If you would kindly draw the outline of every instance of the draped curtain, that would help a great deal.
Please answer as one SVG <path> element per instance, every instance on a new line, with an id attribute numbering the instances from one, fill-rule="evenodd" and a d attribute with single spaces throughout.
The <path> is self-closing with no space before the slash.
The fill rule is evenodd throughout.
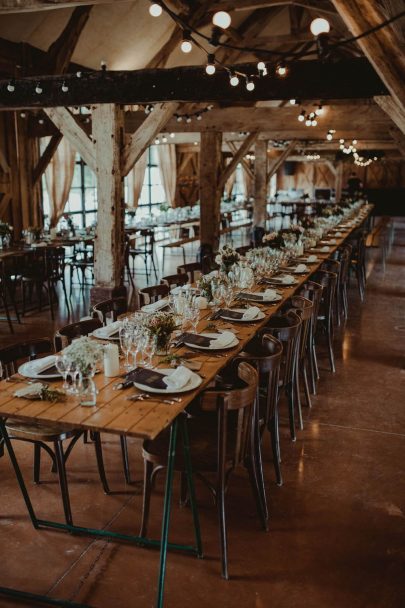
<path id="1" fill-rule="evenodd" d="M 227 199 L 231 198 L 232 194 L 232 192 L 236 179 L 236 168 L 235 170 L 230 176 L 226 182 L 224 188 L 225 195 Z M 228 165 L 232 160 L 231 158 L 228 158 L 226 164 Z"/>
<path id="2" fill-rule="evenodd" d="M 50 215 L 50 227 L 55 227 L 62 216 L 67 202 L 72 184 L 75 166 L 75 159 L 76 153 L 67 139 L 64 136 L 45 171 L 45 177 L 46 187 L 49 199 Z M 51 138 L 44 138 L 44 149 L 47 145 Z"/>
<path id="3" fill-rule="evenodd" d="M 245 193 L 244 193 L 246 198 L 248 198 L 253 195 L 253 180 L 250 175 L 246 170 L 244 166 L 243 168 L 243 173 L 242 171 L 243 177 L 244 187 Z"/>
<path id="4" fill-rule="evenodd" d="M 128 202 L 127 200 L 128 207 L 137 208 L 143 185 L 148 159 L 148 149 L 143 154 L 138 160 L 135 164 L 133 168 L 128 174 Z"/>
<path id="5" fill-rule="evenodd" d="M 168 144 L 166 145 L 161 145 L 157 147 L 158 154 L 159 168 L 163 186 L 165 191 L 167 203 L 172 207 L 175 207 L 176 182 L 176 149 L 175 144 Z"/>

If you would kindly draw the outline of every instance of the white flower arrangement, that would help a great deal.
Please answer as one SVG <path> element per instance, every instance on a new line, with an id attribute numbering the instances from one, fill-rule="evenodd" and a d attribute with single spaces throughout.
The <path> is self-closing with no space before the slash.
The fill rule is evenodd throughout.
<path id="1" fill-rule="evenodd" d="M 88 374 L 93 371 L 97 363 L 101 360 L 103 353 L 103 346 L 88 337 L 82 337 L 73 341 L 69 346 L 64 349 L 63 354 L 66 358 L 75 363 L 82 374 Z"/>
<path id="2" fill-rule="evenodd" d="M 236 250 L 231 247 L 225 244 L 218 252 L 215 258 L 215 262 L 220 265 L 224 267 L 229 267 L 237 263 L 240 259 L 240 257 Z"/>

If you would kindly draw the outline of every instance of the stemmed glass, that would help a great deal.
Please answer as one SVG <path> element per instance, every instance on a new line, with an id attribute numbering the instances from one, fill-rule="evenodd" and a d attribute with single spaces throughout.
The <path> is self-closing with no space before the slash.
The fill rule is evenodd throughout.
<path id="1" fill-rule="evenodd" d="M 234 298 L 234 292 L 233 288 L 231 284 L 224 284 L 222 288 L 222 293 L 225 304 L 225 306 L 229 309 L 231 305 Z"/>
<path id="2" fill-rule="evenodd" d="M 69 370 L 68 366 L 68 362 L 65 356 L 63 355 L 56 355 L 55 358 L 55 366 L 57 370 L 62 376 L 64 381 L 63 384 L 62 388 L 67 392 L 69 391 L 70 387 L 67 381 L 67 377 Z"/>
<path id="3" fill-rule="evenodd" d="M 73 395 L 77 395 L 79 392 L 79 387 L 81 383 L 81 374 L 80 369 L 76 361 L 66 358 L 65 359 L 66 361 L 65 366 L 66 364 L 67 375 L 70 375 L 71 379 L 71 384 L 67 384 L 66 392 Z"/>
<path id="4" fill-rule="evenodd" d="M 146 337 L 143 351 L 145 354 L 145 359 L 144 366 L 148 368 L 153 368 L 153 358 L 156 352 L 157 348 L 157 337 L 154 335 L 148 334 Z"/>
<path id="5" fill-rule="evenodd" d="M 129 361 L 129 354 L 133 341 L 133 331 L 129 327 L 125 326 L 120 329 L 119 333 L 120 341 L 121 348 L 125 355 L 125 361 L 124 366 L 128 371 L 131 367 Z"/>
<path id="6" fill-rule="evenodd" d="M 134 367 L 137 367 L 137 359 L 138 353 L 141 353 L 141 356 L 139 364 L 144 365 L 145 360 L 143 354 L 149 335 L 145 328 L 139 325 L 135 330 L 133 336 L 132 346 L 135 346 L 132 352 L 133 358 Z"/>

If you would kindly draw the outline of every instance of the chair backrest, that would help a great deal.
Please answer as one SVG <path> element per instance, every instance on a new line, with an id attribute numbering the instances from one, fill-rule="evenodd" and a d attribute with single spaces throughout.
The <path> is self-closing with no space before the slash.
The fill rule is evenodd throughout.
<path id="1" fill-rule="evenodd" d="M 200 277 L 202 273 L 202 264 L 198 262 L 192 262 L 181 265 L 177 267 L 177 274 L 183 273 L 188 275 L 188 279 L 190 283 L 195 283 Z"/>
<path id="2" fill-rule="evenodd" d="M 156 285 L 142 288 L 139 292 L 139 303 L 140 307 L 141 307 L 147 304 L 153 303 L 165 297 L 169 294 L 170 290 L 168 284 L 159 284 L 161 285 Z"/>
<path id="3" fill-rule="evenodd" d="M 64 326 L 57 331 L 54 337 L 55 351 L 58 352 L 67 346 L 76 338 L 86 336 L 104 325 L 97 317 L 92 319 L 88 319 Z"/>
<path id="4" fill-rule="evenodd" d="M 305 357 L 307 352 L 308 337 L 313 316 L 314 305 L 312 301 L 302 296 L 294 295 L 287 301 L 287 305 L 299 315 L 302 321 L 300 337 L 299 357 L 302 361 Z"/>
<path id="5" fill-rule="evenodd" d="M 118 316 L 127 312 L 128 308 L 127 301 L 125 297 L 116 297 L 101 302 L 93 306 L 92 310 L 102 323 L 106 326 L 108 315 L 111 315 L 113 321 L 117 320 Z"/>
<path id="6" fill-rule="evenodd" d="M 231 441 L 234 452 L 233 462 L 234 466 L 243 463 L 246 458 L 252 430 L 254 408 L 256 400 L 258 384 L 258 373 L 253 366 L 245 362 L 240 362 L 233 374 L 233 378 L 227 378 L 227 387 L 222 389 L 220 379 L 216 387 L 204 391 L 201 396 L 200 407 L 203 412 L 217 411 L 218 417 L 218 467 L 220 466 L 227 451 L 226 447 Z M 228 381 L 233 381 L 234 388 L 229 387 Z M 237 413 L 236 417 L 231 412 Z"/>
<path id="7" fill-rule="evenodd" d="M 246 246 L 242 246 L 235 249 L 238 254 L 242 256 L 245 256 L 247 252 L 251 250 L 251 246 L 249 245 L 244 245 Z"/>
<path id="8" fill-rule="evenodd" d="M 312 318 L 312 324 L 313 332 L 317 331 L 316 330 L 317 321 L 322 295 L 323 289 L 322 285 L 313 281 L 306 281 L 301 287 L 297 294 L 309 300 L 313 303 Z"/>
<path id="9" fill-rule="evenodd" d="M 56 279 L 60 278 L 64 275 L 65 267 L 65 249 L 62 247 L 48 247 L 46 251 L 46 257 L 47 277 Z"/>
<path id="10" fill-rule="evenodd" d="M 163 284 L 167 285 L 170 289 L 173 287 L 182 286 L 188 283 L 189 279 L 187 274 L 183 273 L 177 273 L 179 274 L 169 275 L 161 278 L 161 284 Z"/>
<path id="11" fill-rule="evenodd" d="M 319 270 L 313 275 L 314 281 L 323 286 L 321 301 L 318 314 L 318 317 L 322 316 L 328 322 L 332 322 L 333 312 L 333 302 L 338 278 L 338 274 L 324 270 Z"/>
<path id="12" fill-rule="evenodd" d="M 299 348 L 299 342 L 302 322 L 299 316 L 294 311 L 290 311 L 282 315 L 271 317 L 265 327 L 258 331 L 259 336 L 269 333 L 281 342 L 283 347 L 282 378 L 284 386 L 293 383 L 296 364 Z"/>
<path id="13" fill-rule="evenodd" d="M 17 372 L 18 364 L 23 362 L 23 360 L 32 360 L 41 354 L 50 354 L 54 352 L 52 341 L 46 338 L 21 342 L 0 349 L 0 361 L 3 366 L 3 376 L 7 377 Z"/>

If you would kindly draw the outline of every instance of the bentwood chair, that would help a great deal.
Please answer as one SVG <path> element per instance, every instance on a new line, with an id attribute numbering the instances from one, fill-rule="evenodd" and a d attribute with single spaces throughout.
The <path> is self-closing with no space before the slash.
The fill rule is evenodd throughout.
<path id="1" fill-rule="evenodd" d="M 307 347 L 311 385 L 311 391 L 314 396 L 316 393 L 316 383 L 320 376 L 319 375 L 318 363 L 317 359 L 315 337 L 316 335 L 319 310 L 322 297 L 323 286 L 313 281 L 308 281 L 303 284 L 298 292 L 299 295 L 309 300 L 313 303 L 311 322 L 309 326 Z"/>
<path id="2" fill-rule="evenodd" d="M 144 305 L 153 303 L 168 296 L 170 292 L 170 290 L 167 284 L 161 284 L 142 288 L 139 292 L 139 303 L 140 307 L 144 306 Z"/>
<path id="3" fill-rule="evenodd" d="M 168 286 L 170 290 L 176 287 L 180 287 L 185 285 L 189 282 L 188 274 L 183 273 L 179 273 L 177 274 L 169 275 L 161 278 L 161 284 L 164 284 Z"/>
<path id="4" fill-rule="evenodd" d="M 254 366 L 258 372 L 259 378 L 258 392 L 259 414 L 259 426 L 262 433 L 266 428 L 270 434 L 271 445 L 273 460 L 273 465 L 275 470 L 277 485 L 282 486 L 282 478 L 280 464 L 281 460 L 280 453 L 279 430 L 278 397 L 279 399 L 279 373 L 283 350 L 282 344 L 275 338 L 267 333 L 265 328 L 263 332 L 259 333 L 248 343 L 243 351 L 238 355 L 237 360 L 242 360 Z"/>
<path id="5" fill-rule="evenodd" d="M 202 264 L 198 262 L 192 262 L 181 265 L 177 267 L 177 272 L 178 274 L 182 273 L 187 274 L 189 283 L 194 283 L 198 280 L 202 273 Z"/>
<path id="6" fill-rule="evenodd" d="M 107 318 L 111 317 L 112 321 L 116 321 L 119 316 L 126 313 L 128 310 L 128 306 L 126 297 L 118 297 L 105 300 L 93 306 L 92 310 L 94 314 L 98 317 L 101 322 L 105 325 L 107 324 Z"/>
<path id="7" fill-rule="evenodd" d="M 132 272 L 135 272 L 135 261 L 136 257 L 140 257 L 143 261 L 145 266 L 145 273 L 148 283 L 153 270 L 156 282 L 158 279 L 158 275 L 155 260 L 155 235 L 153 229 L 142 229 L 131 239 L 135 238 L 135 246 L 130 245 L 128 253 L 130 259 L 132 259 Z"/>
<path id="8" fill-rule="evenodd" d="M 57 472 L 58 474 L 65 518 L 67 524 L 72 526 L 72 518 L 66 471 L 66 462 L 74 446 L 83 433 L 82 431 L 75 431 L 68 428 L 65 429 L 58 425 L 31 422 L 27 423 L 13 418 L 6 418 L 6 428 L 10 439 L 28 442 L 34 444 L 34 462 L 33 475 L 34 483 L 40 484 L 41 449 L 45 451 L 50 457 L 52 462 L 52 472 Z M 53 352 L 52 342 L 48 339 L 40 339 L 20 343 L 0 349 L 0 360 L 5 371 L 5 376 L 9 377 L 16 372 L 19 364 L 24 360 L 34 360 L 40 355 L 49 354 Z M 108 485 L 106 480 L 99 433 L 94 433 L 95 448 L 99 475 L 105 492 L 109 493 Z M 66 450 L 62 446 L 67 439 L 71 440 Z"/>
<path id="9" fill-rule="evenodd" d="M 289 311 L 288 313 L 278 316 L 271 317 L 265 327 L 259 331 L 269 333 L 282 342 L 283 350 L 283 355 L 280 375 L 281 377 L 279 384 L 280 389 L 284 389 L 288 402 L 290 433 L 292 441 L 296 442 L 295 423 L 295 408 L 298 409 L 300 424 L 302 424 L 302 420 L 301 405 L 297 393 L 297 384 L 296 380 L 299 345 L 301 326 L 301 318 L 293 311 Z"/>
<path id="10" fill-rule="evenodd" d="M 336 259 L 329 259 L 324 261 L 319 270 L 326 270 L 330 272 L 335 273 L 337 276 L 336 288 L 335 289 L 333 307 L 332 309 L 333 321 L 334 324 L 339 326 L 340 324 L 341 311 L 340 306 L 341 299 L 340 288 L 341 263 Z"/>
<path id="11" fill-rule="evenodd" d="M 317 328 L 321 327 L 326 335 L 330 368 L 331 372 L 335 373 L 335 366 L 333 346 L 334 333 L 333 322 L 333 308 L 335 293 L 337 282 L 337 274 L 324 270 L 318 270 L 313 276 L 314 281 L 322 285 L 323 289 L 318 315 L 318 319 Z"/>
<path id="12" fill-rule="evenodd" d="M 7 322 L 11 333 L 14 333 L 14 330 L 10 314 L 8 302 L 7 277 L 4 267 L 4 259 L 0 264 L 0 303 L 5 313 Z"/>
<path id="13" fill-rule="evenodd" d="M 257 473 L 255 419 L 254 415 L 258 382 L 258 372 L 249 364 L 242 362 L 235 369 L 229 370 L 229 376 L 217 380 L 216 386 L 203 392 L 193 414 L 188 419 L 190 446 L 194 472 L 202 480 L 212 493 L 217 506 L 221 545 L 222 576 L 228 580 L 228 556 L 225 493 L 230 474 L 240 466 L 247 469 L 258 512 L 263 528 L 267 530 L 267 505 L 263 504 L 265 494 L 264 487 L 259 487 L 260 482 Z M 145 441 L 143 445 L 144 471 L 144 491 L 141 536 L 147 535 L 147 531 L 152 484 L 153 479 L 158 470 L 166 467 L 169 437 L 169 433 L 165 431 L 152 441 Z M 184 475 L 185 469 L 183 458 L 179 455 L 174 468 Z M 207 475 L 213 476 L 214 481 L 208 480 Z"/>
<path id="14" fill-rule="evenodd" d="M 355 235 L 355 238 L 352 242 L 352 255 L 350 265 L 350 269 L 354 270 L 356 276 L 359 294 L 360 296 L 361 302 L 364 302 L 366 285 L 366 269 L 365 265 L 366 245 L 366 239 L 363 233 L 361 231 Z"/>
<path id="15" fill-rule="evenodd" d="M 341 265 L 338 282 L 339 302 L 339 306 L 340 316 L 347 320 L 348 316 L 348 292 L 347 292 L 349 277 L 349 271 L 352 247 L 348 244 L 345 244 L 337 250 L 335 254 Z"/>

